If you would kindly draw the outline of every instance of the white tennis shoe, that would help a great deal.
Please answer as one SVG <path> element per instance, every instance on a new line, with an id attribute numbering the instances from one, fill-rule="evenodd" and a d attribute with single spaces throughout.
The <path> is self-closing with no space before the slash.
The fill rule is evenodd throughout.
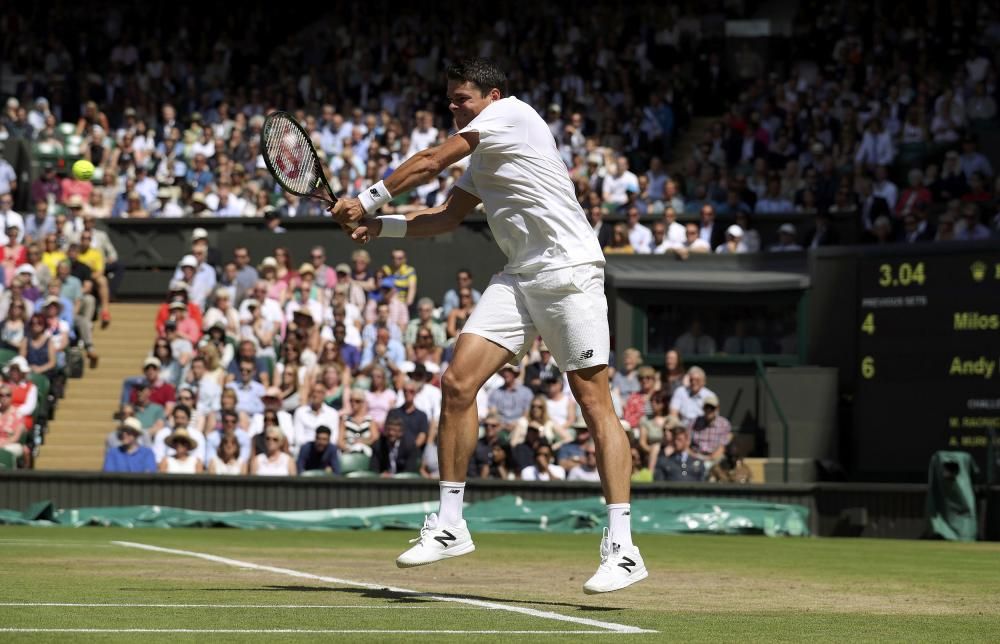
<path id="1" fill-rule="evenodd" d="M 605 527 L 600 547 L 601 563 L 597 571 L 584 585 L 583 589 L 586 594 L 594 594 L 610 592 L 622 589 L 646 578 L 648 573 L 637 547 L 623 548 L 616 544 L 611 543 L 608 531 Z"/>
<path id="2" fill-rule="evenodd" d="M 419 537 L 409 541 L 416 544 L 398 557 L 396 561 L 397 566 L 401 568 L 416 567 L 459 556 L 473 552 L 475 548 L 465 520 L 456 525 L 448 526 L 440 526 L 437 514 L 431 513 L 426 518 Z"/>

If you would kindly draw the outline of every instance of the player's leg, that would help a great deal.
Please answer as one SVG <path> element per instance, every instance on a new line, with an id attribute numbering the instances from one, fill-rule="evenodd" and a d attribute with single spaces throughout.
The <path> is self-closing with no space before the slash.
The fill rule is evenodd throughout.
<path id="1" fill-rule="evenodd" d="M 479 425 L 476 396 L 486 380 L 521 351 L 529 334 L 535 332 L 507 275 L 495 277 L 481 298 L 457 342 L 452 362 L 442 376 L 442 405 L 438 436 L 440 477 L 440 513 L 428 515 L 419 538 L 412 541 L 416 544 L 397 558 L 398 567 L 420 566 L 471 552 L 475 549 L 462 514 L 465 483 L 469 461 L 476 446 Z"/>
<path id="2" fill-rule="evenodd" d="M 631 455 L 626 433 L 613 409 L 608 372 L 610 338 L 602 267 L 588 265 L 553 271 L 551 275 L 541 275 L 525 287 L 529 310 L 559 367 L 566 371 L 569 383 L 595 441 L 600 476 L 608 510 L 609 529 L 601 543 L 602 561 L 597 573 L 584 584 L 584 591 L 588 593 L 607 592 L 624 588 L 646 577 L 647 573 L 638 550 L 632 543 L 630 528 L 630 493 Z"/>
<path id="3" fill-rule="evenodd" d="M 442 377 L 442 403 L 438 437 L 439 467 L 442 481 L 465 482 L 469 461 L 477 443 L 479 426 L 476 395 L 489 378 L 514 357 L 513 352 L 493 342 L 473 333 L 463 333 L 458 339 L 451 364 Z"/>
<path id="4" fill-rule="evenodd" d="M 599 365 L 572 371 L 567 374 L 570 387 L 586 421 L 588 429 L 592 433 L 597 451 L 597 463 L 606 502 L 612 504 L 629 504 L 632 461 L 630 447 L 625 431 L 614 410 L 610 394 L 607 365 Z M 631 545 L 630 535 L 627 542 Z"/>

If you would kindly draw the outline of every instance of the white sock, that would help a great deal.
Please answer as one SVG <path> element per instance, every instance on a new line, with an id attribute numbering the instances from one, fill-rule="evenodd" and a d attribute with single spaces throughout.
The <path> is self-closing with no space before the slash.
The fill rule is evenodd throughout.
<path id="1" fill-rule="evenodd" d="M 462 521 L 463 507 L 465 486 L 465 482 L 449 482 L 443 480 L 439 482 L 440 490 L 439 525 L 456 525 Z"/>
<path id="2" fill-rule="evenodd" d="M 633 547 L 630 522 L 631 518 L 630 503 L 621 503 L 619 504 L 608 504 L 607 506 L 609 521 L 609 536 L 611 543 L 617 544 L 622 548 L 629 548 Z"/>

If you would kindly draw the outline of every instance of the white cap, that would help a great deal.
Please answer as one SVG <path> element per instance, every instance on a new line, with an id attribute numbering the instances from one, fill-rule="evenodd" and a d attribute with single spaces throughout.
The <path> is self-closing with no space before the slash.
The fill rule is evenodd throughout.
<path id="1" fill-rule="evenodd" d="M 741 238 L 744 234 L 743 229 L 738 225 L 734 224 L 729 226 L 726 230 L 726 234 L 733 237 L 737 238 Z"/>
<path id="2" fill-rule="evenodd" d="M 198 262 L 196 258 L 192 255 L 186 255 L 180 260 L 179 267 L 186 267 L 198 268 Z"/>
<path id="3" fill-rule="evenodd" d="M 208 232 L 203 228 L 199 227 L 192 230 L 192 241 L 203 239 L 208 239 Z"/>
<path id="4" fill-rule="evenodd" d="M 6 366 L 6 370 L 15 367 L 19 369 L 23 373 L 30 373 L 30 368 L 25 358 L 21 356 L 16 356 L 8 362 Z"/>

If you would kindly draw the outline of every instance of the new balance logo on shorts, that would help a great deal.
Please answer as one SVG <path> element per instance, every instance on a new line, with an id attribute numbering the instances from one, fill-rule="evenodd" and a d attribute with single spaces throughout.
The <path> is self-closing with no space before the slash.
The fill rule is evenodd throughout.
<path id="1" fill-rule="evenodd" d="M 585 360 L 593 357 L 594 353 L 594 349 L 590 349 L 583 351 L 580 356 L 580 360 Z"/>
<path id="2" fill-rule="evenodd" d="M 446 530 L 443 530 L 441 536 L 434 537 L 434 540 L 438 541 L 442 546 L 446 548 L 450 545 L 448 542 L 453 542 L 458 539 L 453 534 Z"/>

